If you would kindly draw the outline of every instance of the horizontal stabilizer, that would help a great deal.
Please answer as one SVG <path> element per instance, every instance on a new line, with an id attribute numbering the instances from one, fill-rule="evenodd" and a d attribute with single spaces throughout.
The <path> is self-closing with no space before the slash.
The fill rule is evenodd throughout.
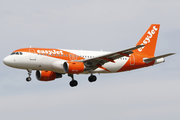
<path id="1" fill-rule="evenodd" d="M 174 54 L 176 53 L 171 53 L 163 55 L 150 58 L 144 59 L 144 62 L 148 63 L 160 58 L 163 58 Z"/>

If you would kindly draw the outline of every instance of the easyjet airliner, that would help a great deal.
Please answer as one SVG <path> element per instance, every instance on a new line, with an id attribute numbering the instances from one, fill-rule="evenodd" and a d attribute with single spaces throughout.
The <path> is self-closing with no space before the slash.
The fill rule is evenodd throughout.
<path id="1" fill-rule="evenodd" d="M 163 55 L 158 56 L 154 56 L 158 34 L 160 26 L 159 24 L 152 24 L 145 33 L 136 45 L 137 46 L 127 49 L 114 52 L 90 51 L 80 50 L 56 49 L 42 48 L 24 48 L 16 50 L 10 55 L 4 58 L 3 62 L 8 66 L 21 69 L 27 69 L 29 77 L 26 78 L 27 81 L 31 81 L 31 74 L 32 70 L 36 70 L 36 78 L 41 81 L 49 81 L 54 80 L 62 77 L 65 73 L 73 79 L 69 82 L 71 87 L 77 86 L 78 82 L 74 78 L 74 74 L 90 74 L 88 81 L 92 82 L 96 81 L 97 77 L 93 73 L 115 73 L 119 72 L 132 70 L 150 66 L 160 63 L 165 62 L 164 57 L 167 57 L 176 53 L 171 53 Z"/>

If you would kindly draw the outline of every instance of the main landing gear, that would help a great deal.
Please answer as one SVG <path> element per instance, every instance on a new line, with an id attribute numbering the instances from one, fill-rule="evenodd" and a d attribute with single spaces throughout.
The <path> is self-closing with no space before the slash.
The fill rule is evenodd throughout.
<path id="1" fill-rule="evenodd" d="M 90 75 L 88 79 L 89 81 L 90 82 L 94 82 L 98 79 L 97 78 L 95 75 L 91 75 L 91 77 Z"/>
<path id="2" fill-rule="evenodd" d="M 29 77 L 26 78 L 27 83 L 28 82 L 31 81 L 31 76 L 30 78 L 32 71 L 31 69 L 27 69 Z"/>
<path id="3" fill-rule="evenodd" d="M 91 75 L 90 75 L 88 79 L 90 83 L 91 82 L 95 82 L 97 79 L 98 78 L 94 75 L 93 74 L 92 70 L 90 70 Z"/>
<path id="4" fill-rule="evenodd" d="M 78 85 L 78 83 L 75 79 L 74 81 L 74 75 L 72 74 L 68 74 L 68 76 L 72 78 L 72 79 L 69 84 L 71 87 L 74 87 Z"/>
<path id="5" fill-rule="evenodd" d="M 68 76 L 72 78 L 72 79 L 69 84 L 71 87 L 74 87 L 78 85 L 78 83 L 75 79 L 74 81 L 74 74 L 68 74 Z M 94 82 L 98 79 L 97 78 L 94 74 L 93 76 L 92 70 L 91 72 L 90 70 L 91 74 L 88 79 L 89 82 Z"/>

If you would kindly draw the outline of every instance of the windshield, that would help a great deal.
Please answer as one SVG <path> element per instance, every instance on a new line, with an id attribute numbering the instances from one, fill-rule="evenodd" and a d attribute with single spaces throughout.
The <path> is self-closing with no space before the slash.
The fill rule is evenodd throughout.
<path id="1" fill-rule="evenodd" d="M 23 53 L 21 52 L 15 52 L 11 53 L 11 55 L 23 55 Z"/>

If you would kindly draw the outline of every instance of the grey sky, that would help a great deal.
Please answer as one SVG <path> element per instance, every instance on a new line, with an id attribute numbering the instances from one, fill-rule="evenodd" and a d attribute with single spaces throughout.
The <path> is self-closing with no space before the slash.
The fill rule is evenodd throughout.
<path id="1" fill-rule="evenodd" d="M 180 47 L 179 49 L 180 17 L 180 0 L 139 0 L 135 1 L 131 0 L 127 1 L 123 0 L 93 0 L 89 1 L 77 0 L 61 1 L 63 0 L 32 0 L 28 2 L 23 0 L 2 0 L 0 3 L 0 36 L 1 60 L 15 50 L 20 48 L 32 46 L 35 47 L 61 48 L 68 49 L 77 49 L 115 51 L 135 46 L 138 41 L 150 25 L 154 23 L 161 24 L 156 51 L 156 55 L 161 55 L 167 53 L 174 52 L 178 54 L 166 58 L 166 62 L 158 65 L 133 71 L 113 74 L 105 74 L 97 75 L 98 79 L 96 83 L 89 83 L 87 79 L 89 75 L 76 75 L 75 78 L 79 83 L 78 87 L 72 88 L 69 85 L 70 78 L 66 75 L 61 79 L 50 82 L 41 82 L 35 79 L 35 71 L 32 75 L 33 80 L 29 83 L 26 82 L 27 72 L 23 70 L 14 69 L 6 66 L 0 61 L 0 120 L 24 120 L 41 119 L 45 120 L 54 119 L 97 120 L 101 119 L 108 120 L 153 120 L 159 120 L 160 119 L 167 120 L 171 119 L 176 120 L 180 120 L 180 95 L 179 97 L 180 87 L 179 73 L 180 69 L 179 56 Z"/>

